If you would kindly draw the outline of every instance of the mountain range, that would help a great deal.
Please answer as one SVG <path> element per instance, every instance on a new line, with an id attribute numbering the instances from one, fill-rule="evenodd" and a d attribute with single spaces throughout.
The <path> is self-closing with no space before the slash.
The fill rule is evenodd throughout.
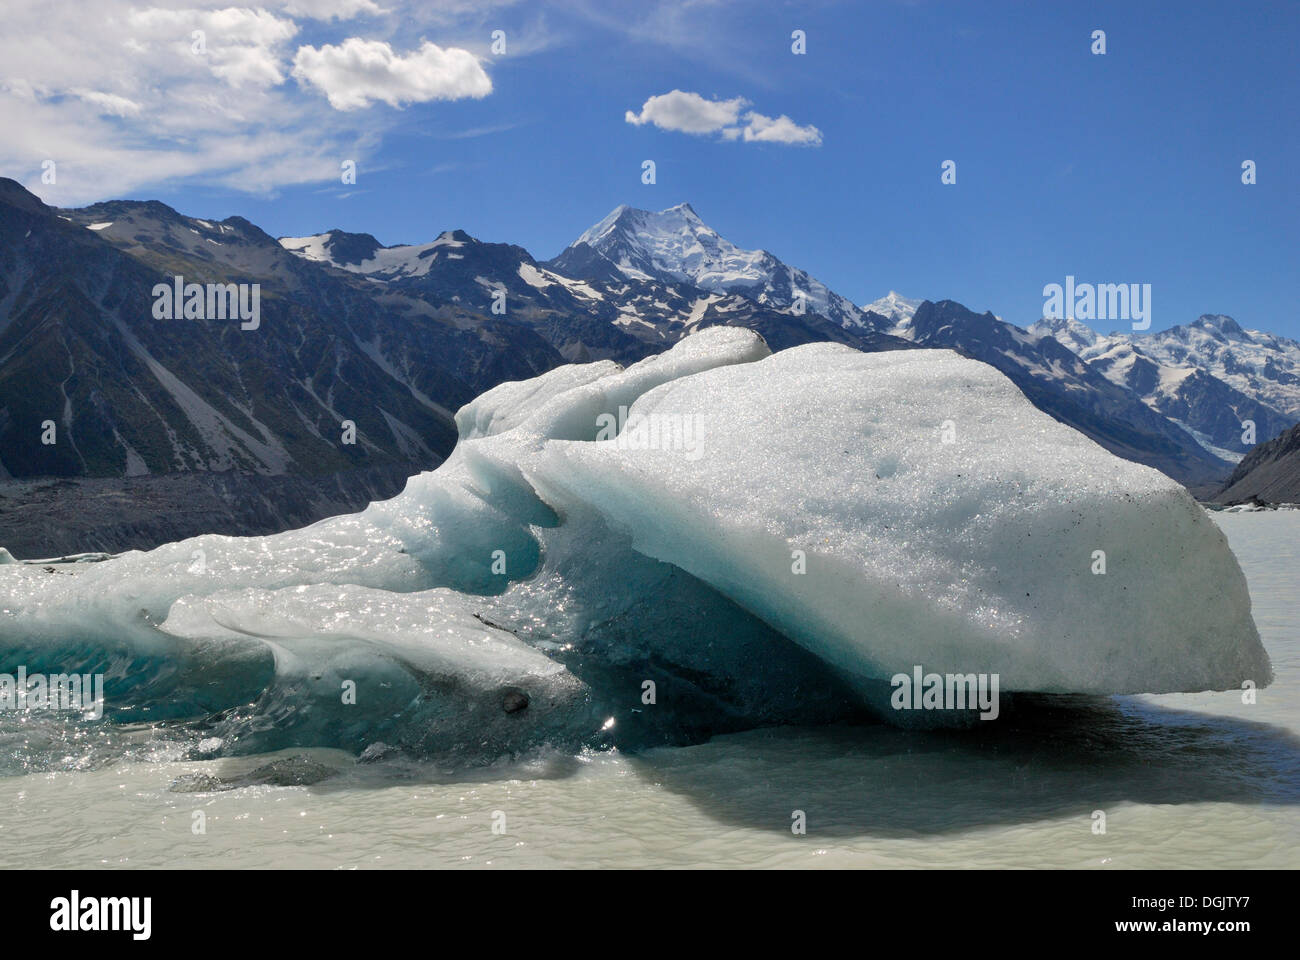
<path id="1" fill-rule="evenodd" d="M 1208 450 L 1234 463 L 1252 450 L 1255 444 L 1274 437 L 1300 420 L 1300 343 L 1259 331 L 1244 329 L 1229 316 L 1205 315 L 1191 324 L 1176 326 L 1157 333 L 1101 335 L 1075 320 L 1041 320 L 1029 328 L 1031 333 L 1053 337 L 1114 383 L 1134 391 L 1149 406 L 1190 432 Z M 1242 425 L 1254 423 L 1253 438 Z"/>
<path id="2" fill-rule="evenodd" d="M 1300 421 L 1300 344 L 1212 316 L 1159 334 L 1102 336 L 1073 321 L 1041 321 L 1026 330 L 952 301 L 909 300 L 896 293 L 861 307 L 768 251 L 740 249 L 707 226 L 687 203 L 656 212 L 619 206 L 551 260 L 536 260 L 526 249 L 448 229 L 422 244 L 384 246 L 372 235 L 336 231 L 275 239 L 239 216 L 215 221 L 186 216 L 157 201 L 113 201 L 76 209 L 52 209 L 12 180 L 0 179 L 0 543 L 23 555 L 146 546 L 198 532 L 261 533 L 307 522 L 398 493 L 408 475 L 440 464 L 455 443 L 454 410 L 486 389 L 567 363 L 609 358 L 624 364 L 658 352 L 700 327 L 723 324 L 754 328 L 776 349 L 829 339 L 869 351 L 944 346 L 998 367 L 1040 408 L 1121 456 L 1154 466 L 1201 494 L 1218 488 L 1247 450 L 1241 421 L 1252 420 L 1260 443 Z M 226 318 L 159 319 L 153 291 L 178 275 L 188 284 L 259 284 L 262 317 L 254 330 Z"/>

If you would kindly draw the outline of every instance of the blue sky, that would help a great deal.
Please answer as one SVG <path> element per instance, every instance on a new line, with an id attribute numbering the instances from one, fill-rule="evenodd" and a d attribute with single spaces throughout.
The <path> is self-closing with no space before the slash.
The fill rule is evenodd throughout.
<path id="1" fill-rule="evenodd" d="M 217 218 L 239 213 L 275 235 L 300 235 L 335 228 L 373 233 L 382 243 L 419 242 L 454 227 L 549 258 L 620 202 L 657 210 L 687 200 L 707 223 L 740 246 L 766 248 L 861 304 L 895 289 L 908 296 L 952 299 L 1026 326 L 1041 315 L 1045 283 L 1151 283 L 1154 331 L 1212 312 L 1233 315 L 1244 325 L 1300 338 L 1298 217 L 1300 3 L 869 2 L 865 3 L 424 3 L 405 8 L 395 0 L 284 0 L 242 13 L 199 3 L 104 3 L 93 16 L 55 1 L 14 16 L 0 47 L 0 125 L 19 132 L 0 148 L 0 167 L 51 202 L 72 205 L 116 197 L 159 198 L 189 214 Z M 650 99 L 677 89 L 712 103 L 742 100 L 728 126 L 702 134 L 628 122 Z M 745 138 L 744 129 L 782 118 L 812 144 Z M 341 51 L 354 42 L 392 59 L 378 80 Z M 194 25 L 207 28 L 204 59 L 182 55 Z M 340 158 L 357 160 L 357 184 L 338 183 Z M 42 159 L 60 159 L 58 183 L 41 183 Z M 794 29 L 806 30 L 807 54 L 790 52 Z M 1257 184 L 1241 184 L 1243 160 L 1257 163 Z M 1106 55 L 1090 53 L 1095 29 L 1106 31 Z M 956 162 L 956 185 L 940 183 L 944 160 Z M 656 184 L 640 182 L 644 160 L 656 161 Z M 505 31 L 506 54 L 491 51 L 493 30 Z"/>

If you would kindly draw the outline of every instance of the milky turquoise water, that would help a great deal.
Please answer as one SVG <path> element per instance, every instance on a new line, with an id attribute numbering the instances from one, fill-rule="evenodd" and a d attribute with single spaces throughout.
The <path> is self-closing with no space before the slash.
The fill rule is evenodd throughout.
<path id="1" fill-rule="evenodd" d="M 867 725 L 818 729 L 780 728 L 717 738 L 705 745 L 626 755 L 550 756 L 461 775 L 416 763 L 359 764 L 335 751 L 305 751 L 205 762 L 182 760 L 183 746 L 147 727 L 115 732 L 113 749 L 105 751 L 92 733 L 9 729 L 0 740 L 11 760 L 38 739 L 41 752 L 61 755 L 56 766 L 0 778 L 0 866 L 93 867 L 629 867 L 1300 867 L 1300 511 L 1213 516 L 1228 535 L 1250 584 L 1255 618 L 1277 676 L 1252 705 L 1236 693 L 1041 701 L 965 732 L 921 733 Z M 178 793 L 171 786 L 193 773 L 232 779 L 278 758 L 305 755 L 336 773 L 309 787 L 249 786 L 222 792 Z M 794 811 L 802 811 L 807 833 L 791 833 Z"/>

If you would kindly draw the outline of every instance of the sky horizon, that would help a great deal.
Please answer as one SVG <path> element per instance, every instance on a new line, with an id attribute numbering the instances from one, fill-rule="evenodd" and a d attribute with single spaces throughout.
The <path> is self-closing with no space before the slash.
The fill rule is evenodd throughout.
<path id="1" fill-rule="evenodd" d="M 1025 327 L 1042 316 L 1045 284 L 1151 284 L 1152 332 L 1221 312 L 1248 327 L 1300 339 L 1293 291 L 1300 280 L 1297 190 L 1291 174 L 1300 156 L 1294 109 L 1300 74 L 1294 58 L 1300 11 L 1295 4 L 1203 2 L 1138 8 L 1123 3 L 987 4 L 893 0 L 871 3 L 471 3 L 454 0 L 406 6 L 393 0 L 273 0 L 250 10 L 214 4 L 106 0 L 92 14 L 65 0 L 17 4 L 0 47 L 0 124 L 13 133 L 0 147 L 0 170 L 57 207 L 114 199 L 154 199 L 206 220 L 241 215 L 274 236 L 304 236 L 333 228 L 372 234 L 384 245 L 426 242 L 445 230 L 462 229 L 483 241 L 515 243 L 548 260 L 620 204 L 656 211 L 688 201 L 703 221 L 739 247 L 765 249 L 861 305 L 895 290 L 910 298 L 952 299 Z M 1130 329 L 1124 320 L 1085 321 L 1101 333 Z M 342 183 L 341 167 L 355 163 L 355 183 Z M 655 163 L 655 183 L 642 183 L 646 160 Z M 56 164 L 56 182 L 42 182 L 48 160 Z M 1241 182 L 1249 160 L 1256 182 Z"/>

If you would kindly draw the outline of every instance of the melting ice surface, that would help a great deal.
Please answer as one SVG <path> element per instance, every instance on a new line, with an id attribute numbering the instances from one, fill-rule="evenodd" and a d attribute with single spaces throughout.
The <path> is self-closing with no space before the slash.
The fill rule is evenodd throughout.
<path id="1" fill-rule="evenodd" d="M 711 327 L 625 370 L 610 362 L 561 367 L 531 381 L 497 386 L 457 413 L 461 442 L 440 469 L 412 478 L 399 497 L 292 532 L 257 538 L 206 536 L 75 568 L 6 565 L 0 573 L 0 655 L 31 673 L 103 673 L 110 722 L 167 721 L 201 733 L 207 754 L 247 754 L 289 747 L 397 747 L 408 753 L 478 763 L 539 748 L 650 747 L 772 724 L 820 724 L 883 705 L 896 672 L 998 673 L 1002 691 L 1097 694 L 1224 690 L 1273 678 L 1253 621 L 1244 577 L 1220 530 L 1182 488 L 1156 471 L 1121 460 L 1037 410 L 994 368 L 939 350 L 864 354 L 836 344 L 810 344 L 773 355 L 752 331 Z"/>

